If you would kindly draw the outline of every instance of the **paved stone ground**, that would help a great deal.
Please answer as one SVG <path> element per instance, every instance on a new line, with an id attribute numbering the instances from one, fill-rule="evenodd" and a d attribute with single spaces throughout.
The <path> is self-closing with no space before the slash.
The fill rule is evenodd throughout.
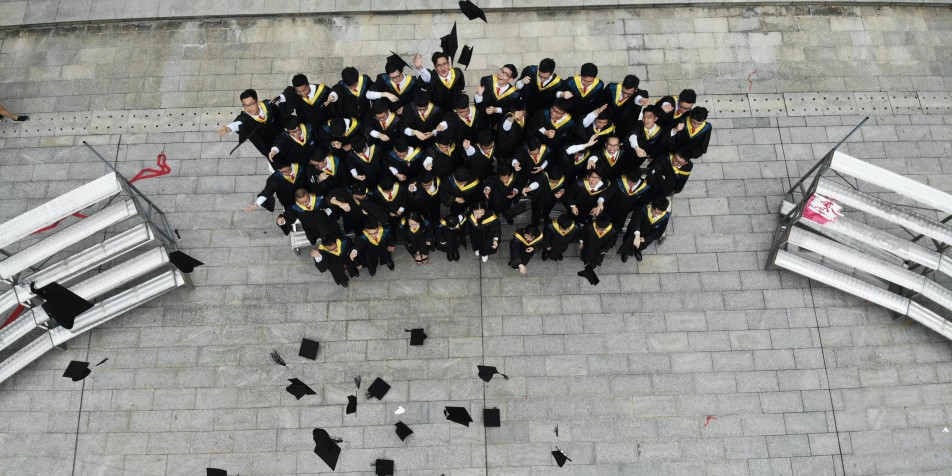
<path id="1" fill-rule="evenodd" d="M 209 264 L 193 273 L 197 288 L 177 292 L 76 339 L 66 352 L 49 354 L 0 386 L 0 474 L 199 474 L 207 464 L 243 474 L 315 474 L 327 470 L 312 452 L 311 429 L 321 426 L 345 440 L 338 474 L 367 474 L 375 457 L 395 458 L 399 474 L 608 474 L 947 474 L 952 462 L 952 361 L 949 343 L 915 323 L 893 321 L 886 311 L 785 272 L 762 270 L 784 187 L 868 114 L 872 119 L 842 150 L 946 191 L 952 191 L 952 72 L 949 45 L 952 13 L 935 7 L 829 7 L 644 9 L 498 14 L 491 23 L 459 23 L 462 41 L 477 44 L 470 79 L 485 73 L 503 58 L 520 66 L 552 55 L 565 75 L 594 58 L 607 78 L 634 71 L 655 96 L 694 86 L 715 114 L 712 147 L 677 200 L 669 239 L 637 264 L 608 259 L 597 288 L 578 282 L 576 262 L 533 263 L 529 277 L 515 275 L 499 256 L 484 265 L 471 256 L 452 266 L 440 261 L 421 269 L 400 253 L 396 271 L 358 279 L 341 291 L 291 250 L 264 213 L 240 212 L 261 186 L 264 164 L 246 148 L 232 158 L 214 130 L 236 113 L 236 91 L 248 87 L 274 93 L 299 71 L 332 81 L 346 63 L 375 74 L 389 49 L 431 52 L 457 15 L 395 15 L 117 23 L 0 30 L 0 80 L 4 105 L 34 116 L 29 124 L 0 124 L 0 222 L 106 172 L 80 143 L 86 139 L 130 177 L 165 150 L 173 174 L 140 183 L 182 233 L 182 246 Z M 394 386 L 382 403 L 362 400 L 356 416 L 343 413 L 356 374 L 367 382 L 380 375 Z M 72 358 L 95 362 L 111 359 L 80 384 L 59 377 Z M 468 407 L 478 422 L 468 429 L 445 421 L 441 411 L 449 403 Z M 324 342 L 317 363 L 294 357 L 301 336 Z M 282 389 L 296 375 L 319 393 L 297 402 Z M 479 421 L 483 405 L 501 408 L 503 427 L 484 430 Z M 485 384 L 475 376 L 475 364 L 486 362 L 511 376 Z M 423 325 L 430 336 L 424 347 L 409 347 L 404 329 Z M 392 432 L 400 418 L 417 432 L 404 444 Z M 558 445 L 574 460 L 559 470 L 548 453 Z M 291 371 L 269 363 L 272 348 L 287 356 Z M 685 33 L 661 33 L 673 23 Z"/>

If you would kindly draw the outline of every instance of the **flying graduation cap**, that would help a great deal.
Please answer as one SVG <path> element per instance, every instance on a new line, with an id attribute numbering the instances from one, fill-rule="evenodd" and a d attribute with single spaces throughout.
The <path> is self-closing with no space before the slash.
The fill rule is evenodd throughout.
<path id="1" fill-rule="evenodd" d="M 500 427 L 501 423 L 500 410 L 497 408 L 485 408 L 483 412 L 483 419 L 485 427 Z"/>
<path id="2" fill-rule="evenodd" d="M 488 23 L 484 12 L 481 8 L 477 6 L 470 0 L 463 0 L 459 2 L 459 6 L 462 13 L 470 20 L 474 20 L 478 18 L 482 19 L 484 22 Z"/>
<path id="3" fill-rule="evenodd" d="M 204 263 L 180 251 L 173 251 L 169 253 L 169 258 L 172 264 L 182 272 L 187 274 L 192 272 L 195 268 L 203 265 Z"/>
<path id="4" fill-rule="evenodd" d="M 371 465 L 376 467 L 375 472 L 376 476 L 392 476 L 394 473 L 394 461 L 385 459 L 378 459 Z"/>
<path id="5" fill-rule="evenodd" d="M 338 444 L 341 440 L 331 438 L 326 430 L 319 428 L 313 430 L 312 435 L 316 445 L 314 451 L 332 470 L 336 470 L 336 466 L 341 452 L 341 448 Z"/>
<path id="6" fill-rule="evenodd" d="M 63 375 L 65 377 L 72 379 L 73 382 L 84 380 L 91 372 L 88 362 L 72 360 L 68 365 Z"/>
<path id="7" fill-rule="evenodd" d="M 391 387 L 387 382 L 378 377 L 372 383 L 367 389 L 367 398 L 375 398 L 381 400 L 387 393 Z"/>
<path id="8" fill-rule="evenodd" d="M 482 380 L 486 382 L 490 382 L 493 376 L 497 374 L 502 375 L 504 379 L 508 380 L 508 376 L 498 371 L 497 367 L 491 366 L 477 365 L 478 371 L 478 375 Z"/>
<path id="9" fill-rule="evenodd" d="M 31 282 L 30 287 L 31 291 L 36 295 L 45 300 L 42 306 L 45 312 L 61 326 L 66 329 L 72 329 L 75 321 L 75 318 L 93 307 L 92 303 L 74 293 L 58 283 L 53 282 L 43 287 L 39 288 L 35 286 L 35 282 Z"/>
<path id="10" fill-rule="evenodd" d="M 586 278 L 591 285 L 594 286 L 598 285 L 600 281 L 593 268 L 586 267 L 583 271 L 579 271 L 577 274 L 578 276 Z"/>
<path id="11" fill-rule="evenodd" d="M 551 453 L 559 467 L 563 467 L 567 461 L 573 461 L 565 455 L 557 446 L 555 450 L 551 452 Z"/>
<path id="12" fill-rule="evenodd" d="M 469 65 L 471 61 L 474 48 L 467 45 L 464 45 L 459 57 L 456 63 L 466 67 L 463 69 L 468 69 L 468 65 Z"/>
<path id="13" fill-rule="evenodd" d="M 227 471 L 222 469 L 216 468 L 212 468 L 208 467 L 207 469 L 206 467 L 206 476 L 227 476 Z"/>
<path id="14" fill-rule="evenodd" d="M 288 380 L 292 383 L 286 387 L 287 392 L 293 395 L 299 401 L 303 396 L 308 395 L 316 395 L 316 392 L 310 387 L 297 378 L 293 378 Z"/>
<path id="15" fill-rule="evenodd" d="M 357 409 L 357 395 L 347 395 L 348 401 L 346 408 L 346 414 L 352 414 L 356 413 Z"/>
<path id="16" fill-rule="evenodd" d="M 455 21 L 453 27 L 450 33 L 442 37 L 441 38 L 441 46 L 442 52 L 450 57 L 451 61 L 454 61 L 459 46 L 457 32 L 456 22 Z"/>
<path id="17" fill-rule="evenodd" d="M 455 407 L 447 406 L 444 410 L 444 414 L 448 420 L 468 427 L 471 422 L 473 421 L 467 410 L 463 407 Z"/>
<path id="18" fill-rule="evenodd" d="M 394 62 L 402 66 L 400 68 L 408 68 L 415 69 L 408 63 L 398 54 L 389 49 L 391 55 L 387 57 L 387 63 Z"/>
<path id="19" fill-rule="evenodd" d="M 405 424 L 401 421 L 398 421 L 395 425 L 396 429 L 396 433 L 399 438 L 403 441 L 410 435 L 414 433 L 412 429 L 411 429 Z"/>
<path id="20" fill-rule="evenodd" d="M 298 355 L 307 359 L 312 360 L 316 360 L 317 355 L 319 348 L 319 342 L 315 341 L 305 338 L 303 338 L 301 344 L 300 349 Z"/>
<path id="21" fill-rule="evenodd" d="M 415 329 L 405 329 L 406 332 L 410 332 L 410 346 L 420 346 L 424 344 L 424 340 L 428 337 L 423 328 L 417 328 Z"/>

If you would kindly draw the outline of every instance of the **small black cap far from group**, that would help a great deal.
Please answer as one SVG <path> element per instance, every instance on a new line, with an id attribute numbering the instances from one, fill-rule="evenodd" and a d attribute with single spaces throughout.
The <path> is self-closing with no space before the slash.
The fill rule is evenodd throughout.
<path id="1" fill-rule="evenodd" d="M 73 382 L 84 380 L 91 372 L 88 362 L 72 360 L 69 364 L 62 377 L 70 378 Z"/>
<path id="2" fill-rule="evenodd" d="M 378 459 L 371 465 L 376 467 L 375 472 L 376 476 L 392 476 L 394 473 L 394 461 L 385 459 Z"/>
<path id="3" fill-rule="evenodd" d="M 473 421 L 467 410 L 463 407 L 447 406 L 444 410 L 444 414 L 447 420 L 469 427 L 469 423 L 473 422 Z"/>
<path id="4" fill-rule="evenodd" d="M 30 284 L 30 290 L 37 296 L 45 300 L 41 307 L 49 316 L 61 326 L 66 329 L 72 329 L 75 322 L 75 318 L 92 308 L 93 304 L 56 282 L 50 283 L 42 287 L 36 287 L 34 282 Z"/>
<path id="5" fill-rule="evenodd" d="M 423 328 L 417 328 L 411 329 L 404 330 L 410 333 L 410 346 L 422 346 L 425 340 L 428 337 Z"/>
<path id="6" fill-rule="evenodd" d="M 483 10 L 479 7 L 474 4 L 471 0 L 463 0 L 459 2 L 459 6 L 462 13 L 470 20 L 474 20 L 478 18 L 483 20 L 484 22 L 488 23 L 488 21 Z"/>
<path id="7" fill-rule="evenodd" d="M 180 251 L 173 251 L 169 253 L 169 259 L 172 264 L 182 272 L 187 274 L 193 272 L 195 268 L 204 265 L 204 263 Z"/>
<path id="8" fill-rule="evenodd" d="M 301 344 L 298 356 L 311 360 L 316 360 L 319 348 L 319 342 L 305 338 L 303 338 Z"/>
<path id="9" fill-rule="evenodd" d="M 395 432 L 402 442 L 409 436 L 415 432 L 411 429 L 405 424 L 401 420 L 395 424 Z"/>
<path id="10" fill-rule="evenodd" d="M 559 467 L 563 467 L 567 461 L 573 461 L 565 455 L 557 446 L 555 450 L 551 452 L 551 453 Z"/>
<path id="11" fill-rule="evenodd" d="M 286 388 L 287 392 L 291 394 L 299 401 L 303 396 L 308 395 L 316 395 L 317 393 L 310 387 L 297 378 L 289 379 L 290 384 Z"/>
<path id="12" fill-rule="evenodd" d="M 493 376 L 497 374 L 503 376 L 504 379 L 508 380 L 508 376 L 500 372 L 499 372 L 497 368 L 493 366 L 477 365 L 478 371 L 478 375 L 482 380 L 486 382 L 490 382 Z"/>
<path id="13" fill-rule="evenodd" d="M 367 398 L 375 398 L 378 400 L 382 400 L 387 393 L 391 387 L 387 382 L 382 379 L 378 377 L 372 383 L 367 390 Z"/>

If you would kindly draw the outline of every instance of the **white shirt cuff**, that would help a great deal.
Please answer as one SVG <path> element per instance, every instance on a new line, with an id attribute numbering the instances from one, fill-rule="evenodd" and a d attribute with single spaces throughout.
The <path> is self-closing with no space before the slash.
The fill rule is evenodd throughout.
<path id="1" fill-rule="evenodd" d="M 370 131 L 370 136 L 374 138 L 377 138 L 382 134 L 378 131 Z"/>
<path id="2" fill-rule="evenodd" d="M 367 91 L 366 94 L 366 98 L 369 100 L 373 100 L 380 99 L 382 96 L 380 92 L 374 91 Z"/>
<path id="3" fill-rule="evenodd" d="M 267 197 L 262 196 L 258 196 L 255 203 L 259 206 L 263 205 L 267 199 Z"/>
<path id="4" fill-rule="evenodd" d="M 227 127 L 233 132 L 238 132 L 240 128 L 241 124 L 241 122 L 239 121 L 235 121 L 235 122 L 228 124 Z"/>

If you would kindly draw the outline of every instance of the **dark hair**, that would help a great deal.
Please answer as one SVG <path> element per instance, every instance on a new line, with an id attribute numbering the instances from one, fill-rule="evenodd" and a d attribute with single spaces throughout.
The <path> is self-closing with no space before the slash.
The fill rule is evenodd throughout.
<path id="1" fill-rule="evenodd" d="M 530 234 L 535 237 L 539 235 L 539 231 L 537 226 L 533 225 L 529 225 L 524 228 L 524 234 Z"/>
<path id="2" fill-rule="evenodd" d="M 664 197 L 656 197 L 651 203 L 652 208 L 662 210 L 666 210 L 669 205 L 669 200 Z"/>
<path id="3" fill-rule="evenodd" d="M 437 144 L 444 145 L 448 145 L 452 143 L 452 139 L 449 134 L 440 134 L 436 135 L 436 137 L 435 141 Z"/>
<path id="4" fill-rule="evenodd" d="M 660 108 L 654 104 L 650 104 L 643 109 L 643 113 L 648 113 L 648 112 L 652 113 L 657 119 L 660 115 Z"/>
<path id="5" fill-rule="evenodd" d="M 280 169 L 292 167 L 290 162 L 287 161 L 281 154 L 277 154 L 273 159 L 272 166 L 275 171 L 279 171 Z"/>
<path id="6" fill-rule="evenodd" d="M 681 92 L 678 96 L 678 102 L 682 102 L 692 104 L 696 103 L 697 97 L 696 92 L 692 89 L 686 89 L 681 91 Z"/>
<path id="7" fill-rule="evenodd" d="M 484 199 L 479 199 L 481 200 L 478 200 L 472 205 L 471 210 L 475 211 L 476 210 L 489 210 L 488 202 Z"/>
<path id="8" fill-rule="evenodd" d="M 640 83 L 640 79 L 635 75 L 626 75 L 622 83 L 621 87 L 624 89 L 630 89 L 632 88 L 637 89 Z"/>
<path id="9" fill-rule="evenodd" d="M 385 65 L 385 73 L 388 75 L 394 72 L 403 72 L 403 62 L 397 58 L 389 58 Z"/>
<path id="10" fill-rule="evenodd" d="M 310 195 L 309 194 L 308 190 L 302 187 L 295 190 L 294 195 L 296 199 L 302 198 L 308 195 Z"/>
<path id="11" fill-rule="evenodd" d="M 502 67 L 507 69 L 511 72 L 510 76 L 515 78 L 518 74 L 518 70 L 515 65 L 511 64 L 506 64 Z"/>
<path id="12" fill-rule="evenodd" d="M 449 63 L 450 59 L 448 55 L 441 51 L 438 51 L 433 53 L 431 57 L 431 61 L 434 65 L 435 66 L 439 58 L 446 58 Z"/>
<path id="13" fill-rule="evenodd" d="M 452 106 L 454 110 L 465 109 L 469 108 L 470 103 L 469 96 L 462 93 L 455 96 L 452 101 Z"/>
<path id="14" fill-rule="evenodd" d="M 371 110 L 373 115 L 384 113 L 390 113 L 390 101 L 386 98 L 380 98 L 373 101 Z"/>
<path id="15" fill-rule="evenodd" d="M 412 220 L 422 224 L 424 223 L 424 221 L 420 213 L 415 211 L 412 211 L 408 213 L 407 218 L 407 224 L 409 224 L 409 221 Z"/>
<path id="16" fill-rule="evenodd" d="M 292 130 L 300 126 L 301 123 L 298 117 L 294 115 L 287 117 L 284 121 L 283 125 L 286 130 Z"/>
<path id="17" fill-rule="evenodd" d="M 351 141 L 352 151 L 357 152 L 362 152 L 367 146 L 367 141 L 363 135 L 357 134 Z"/>
<path id="18" fill-rule="evenodd" d="M 344 136 L 346 132 L 346 126 L 343 118 L 331 118 L 329 125 L 329 130 L 332 136 L 336 138 L 340 138 Z"/>
<path id="19" fill-rule="evenodd" d="M 611 223 L 611 217 L 606 213 L 604 213 L 595 218 L 595 222 L 596 226 L 603 229 L 608 227 Z"/>
<path id="20" fill-rule="evenodd" d="M 689 117 L 697 121 L 705 121 L 708 117 L 708 110 L 703 107 L 696 107 L 691 110 Z"/>
<path id="21" fill-rule="evenodd" d="M 596 65 L 592 63 L 586 63 L 581 66 L 580 72 L 580 76 L 593 77 L 597 77 L 598 73 L 598 69 Z"/>
<path id="22" fill-rule="evenodd" d="M 391 190 L 395 186 L 396 182 L 395 178 L 390 175 L 383 175 L 379 181 L 379 185 L 380 189 L 385 190 Z"/>
<path id="23" fill-rule="evenodd" d="M 458 215 L 451 213 L 450 213 L 443 219 L 447 227 L 455 227 L 459 225 L 459 220 Z"/>
<path id="24" fill-rule="evenodd" d="M 532 135 L 528 135 L 525 142 L 527 150 L 532 151 L 536 150 L 540 148 L 542 144 L 541 139 L 537 135 L 533 134 Z"/>
<path id="25" fill-rule="evenodd" d="M 488 147 L 494 144 L 494 137 L 492 132 L 484 129 L 477 133 L 477 143 L 481 146 Z"/>
<path id="26" fill-rule="evenodd" d="M 456 169 L 453 174 L 454 180 L 459 182 L 466 183 L 470 181 L 473 178 L 468 169 L 460 167 Z"/>
<path id="27" fill-rule="evenodd" d="M 550 58 L 545 58 L 541 60 L 538 66 L 538 71 L 545 73 L 550 73 L 554 72 L 556 65 L 555 61 Z"/>
<path id="28" fill-rule="evenodd" d="M 552 107 L 556 108 L 565 112 L 569 112 L 571 109 L 571 103 L 569 100 L 562 98 L 557 98 L 554 102 Z"/>
<path id="29" fill-rule="evenodd" d="M 240 96 L 240 100 L 242 100 L 248 98 L 252 98 L 256 101 L 258 101 L 258 97 L 257 92 L 253 89 L 247 89 L 241 93 Z"/>
<path id="30" fill-rule="evenodd" d="M 406 137 L 401 136 L 394 139 L 393 146 L 393 150 L 397 152 L 406 152 L 409 150 L 408 143 Z"/>
<path id="31" fill-rule="evenodd" d="M 322 162 L 326 160 L 328 152 L 326 148 L 318 147 L 311 156 L 309 160 L 312 161 Z"/>
<path id="32" fill-rule="evenodd" d="M 422 169 L 419 174 L 418 178 L 421 183 L 428 183 L 433 182 L 435 178 L 432 172 L 426 169 Z"/>
<path id="33" fill-rule="evenodd" d="M 611 120 L 611 114 L 606 110 L 600 113 L 596 116 L 596 120 Z"/>
<path id="34" fill-rule="evenodd" d="M 498 165 L 496 172 L 498 176 L 511 175 L 515 173 L 514 169 L 510 164 L 502 163 Z"/>
<path id="35" fill-rule="evenodd" d="M 367 195 L 367 189 L 365 185 L 360 183 L 354 183 L 349 186 L 349 190 L 352 195 Z"/>
<path id="36" fill-rule="evenodd" d="M 560 228 L 566 228 L 571 225 L 574 221 L 573 217 L 567 213 L 562 215 L 557 218 L 557 222 Z"/>
<path id="37" fill-rule="evenodd" d="M 527 105 L 524 99 L 520 97 L 513 101 L 510 105 L 510 111 L 514 112 L 517 111 L 524 111 L 527 109 Z"/>
<path id="38" fill-rule="evenodd" d="M 373 217 L 368 217 L 365 222 L 363 229 L 365 230 L 374 229 L 380 226 L 380 223 L 377 219 Z"/>
<path id="39" fill-rule="evenodd" d="M 359 81 L 360 75 L 357 69 L 352 66 L 348 66 L 343 69 L 341 73 L 341 77 L 344 84 L 349 87 L 355 84 Z"/>
<path id="40" fill-rule="evenodd" d="M 430 102 L 430 95 L 427 91 L 423 90 L 418 90 L 414 97 L 413 101 L 415 106 L 419 108 L 427 107 Z"/>
<path id="41" fill-rule="evenodd" d="M 558 180 L 563 177 L 563 173 L 560 167 L 550 167 L 547 173 L 549 180 Z"/>
<path id="42" fill-rule="evenodd" d="M 303 74 L 297 74 L 292 77 L 292 81 L 291 83 L 294 88 L 298 87 L 308 85 L 310 84 L 307 77 Z"/>

